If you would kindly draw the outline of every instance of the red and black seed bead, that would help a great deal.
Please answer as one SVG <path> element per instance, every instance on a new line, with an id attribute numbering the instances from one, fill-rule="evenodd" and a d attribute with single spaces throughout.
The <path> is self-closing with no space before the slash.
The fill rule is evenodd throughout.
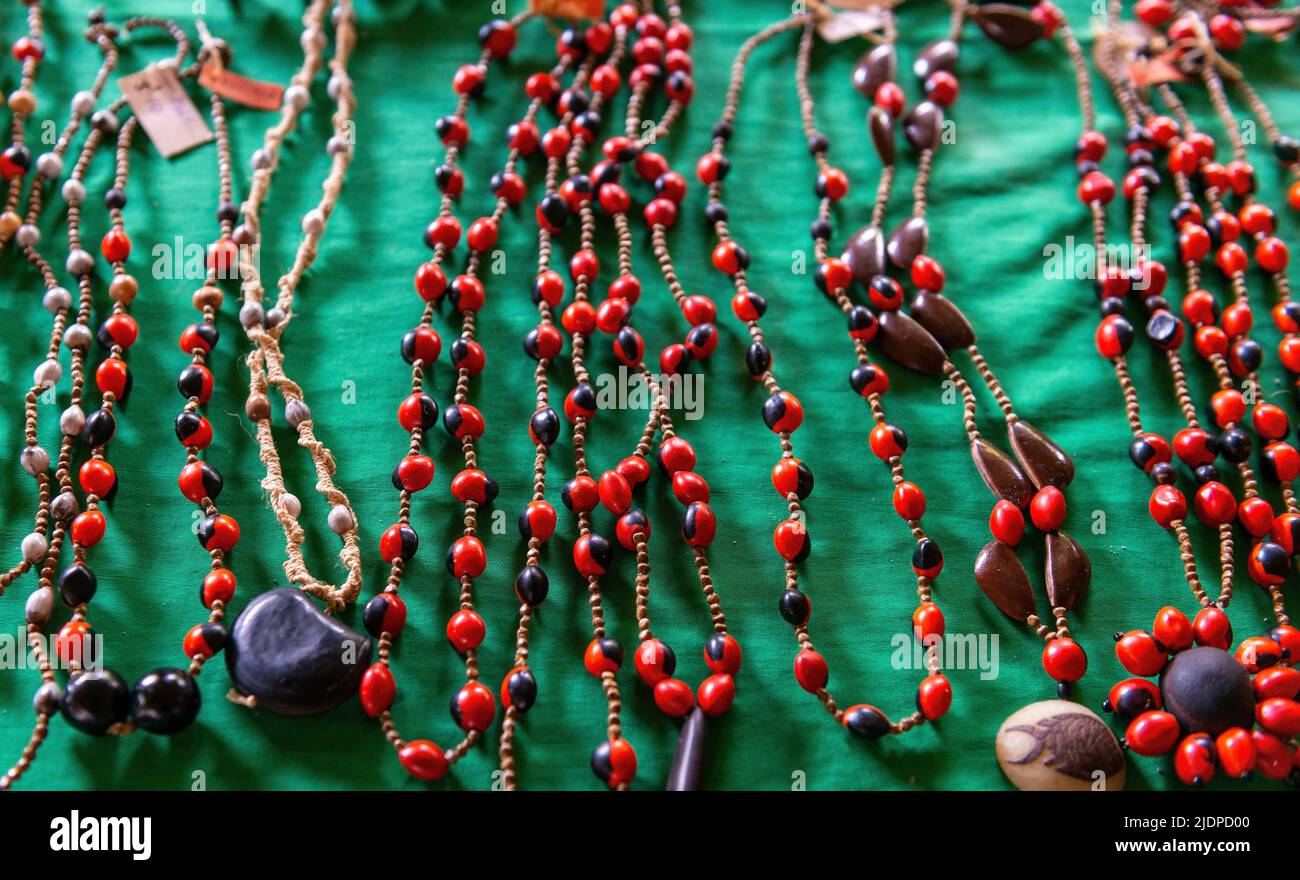
<path id="1" fill-rule="evenodd" d="M 908 446 L 908 439 L 906 433 L 900 428 L 891 424 L 879 423 L 872 430 L 869 437 L 870 446 L 874 454 L 883 461 L 888 461 L 894 457 L 903 455 Z"/>
<path id="2" fill-rule="evenodd" d="M 561 491 L 562 501 L 569 510 L 579 513 L 593 510 L 599 501 L 599 493 L 596 481 L 587 475 L 580 475 L 566 482 Z"/>
<path id="3" fill-rule="evenodd" d="M 485 300 L 485 289 L 481 280 L 471 275 L 461 275 L 453 280 L 449 288 L 449 299 L 453 307 L 462 312 L 475 312 L 481 309 Z"/>
<path id="4" fill-rule="evenodd" d="M 1282 584 L 1290 573 L 1291 567 L 1291 555 L 1280 545 L 1271 541 L 1259 541 L 1251 550 L 1248 560 L 1248 571 L 1253 581 L 1263 586 L 1274 586 Z"/>
<path id="5" fill-rule="evenodd" d="M 773 394 L 763 403 L 763 418 L 766 425 L 775 433 L 792 432 L 801 425 L 803 418 L 803 409 L 797 398 L 788 391 L 780 391 Z"/>
<path id="6" fill-rule="evenodd" d="M 566 397 L 564 407 L 566 418 L 571 422 L 575 422 L 580 418 L 590 418 L 595 415 L 597 407 L 597 395 L 594 387 L 584 382 L 576 385 Z"/>
<path id="7" fill-rule="evenodd" d="M 803 521 L 791 518 L 783 521 L 775 528 L 773 536 L 774 545 L 779 555 L 790 562 L 803 562 L 811 553 L 811 538 Z"/>
<path id="8" fill-rule="evenodd" d="M 216 345 L 219 339 L 219 334 L 215 325 L 207 321 L 189 325 L 182 333 L 179 339 L 179 345 L 182 351 L 189 355 L 197 352 L 209 353 Z"/>
<path id="9" fill-rule="evenodd" d="M 661 372 L 669 376 L 683 374 L 693 359 L 692 354 L 686 345 L 676 343 L 665 347 L 661 353 L 659 361 Z"/>
<path id="10" fill-rule="evenodd" d="M 682 535 L 688 546 L 700 548 L 708 547 L 712 542 L 716 534 L 716 520 L 712 509 L 706 504 L 702 502 L 693 502 L 687 508 L 684 514 L 682 528 Z"/>
<path id="11" fill-rule="evenodd" d="M 481 412 L 475 407 L 468 404 L 453 404 L 444 411 L 443 418 L 444 427 L 450 435 L 458 439 L 463 439 L 467 437 L 477 440 L 481 437 L 485 429 L 484 421 Z"/>
<path id="12" fill-rule="evenodd" d="M 518 521 L 519 532 L 525 541 L 535 538 L 542 542 L 547 541 L 553 535 L 556 524 L 556 514 L 552 504 L 543 500 L 536 500 L 528 503 L 520 514 Z"/>
<path id="13" fill-rule="evenodd" d="M 201 404 L 206 404 L 210 398 L 213 390 L 214 384 L 212 375 L 206 366 L 199 364 L 191 364 L 182 370 L 177 379 L 177 389 L 184 398 L 194 398 Z"/>
<path id="14" fill-rule="evenodd" d="M 1121 356 L 1129 350 L 1135 338 L 1135 332 L 1128 320 L 1121 315 L 1115 314 L 1104 318 L 1099 325 L 1095 337 L 1095 345 L 1100 355 L 1108 359 L 1113 359 Z"/>
<path id="15" fill-rule="evenodd" d="M 549 581 L 544 571 L 538 566 L 529 564 L 522 568 L 515 580 L 515 589 L 516 595 L 520 602 L 531 607 L 539 605 L 545 600 L 549 591 Z"/>
<path id="16" fill-rule="evenodd" d="M 500 698 L 503 709 L 514 708 L 520 715 L 525 713 L 535 704 L 537 693 L 537 686 L 535 678 L 529 668 L 524 666 L 517 666 L 508 673 L 501 686 Z"/>
<path id="17" fill-rule="evenodd" d="M 396 593 L 382 592 L 372 597 L 366 604 L 363 610 L 363 623 L 369 633 L 376 638 L 380 638 L 384 632 L 395 638 L 402 632 L 406 621 L 407 609 L 403 600 Z"/>
<path id="18" fill-rule="evenodd" d="M 404 360 L 409 364 L 413 364 L 419 359 L 425 366 L 430 365 L 436 361 L 441 351 L 441 338 L 432 328 L 419 327 L 405 333 L 401 341 L 401 353 Z"/>
<path id="19" fill-rule="evenodd" d="M 523 345 L 526 355 L 535 360 L 550 360 L 554 358 L 560 353 L 563 343 L 563 338 L 559 330 L 553 324 L 545 323 L 539 325 L 527 333 L 524 339 Z"/>
<path id="20" fill-rule="evenodd" d="M 848 333 L 851 338 L 865 342 L 870 342 L 876 335 L 878 328 L 878 322 L 873 312 L 864 305 L 854 305 L 850 310 L 847 316 L 847 325 Z"/>
<path id="21" fill-rule="evenodd" d="M 887 373 L 879 366 L 872 364 L 861 364 L 854 368 L 850 375 L 850 385 L 854 391 L 864 397 L 868 397 L 873 394 L 883 394 L 889 389 L 889 379 Z"/>
<path id="22" fill-rule="evenodd" d="M 452 479 L 450 487 L 453 497 L 464 503 L 472 501 L 481 506 L 491 504 L 498 495 L 499 489 L 497 482 L 480 469 L 476 468 L 467 468 L 462 470 Z"/>
<path id="23" fill-rule="evenodd" d="M 183 640 L 183 652 L 185 656 L 192 659 L 198 657 L 206 659 L 211 657 L 223 649 L 228 637 L 228 633 L 226 627 L 220 623 L 209 621 L 193 626 L 187 633 Z"/>
<path id="24" fill-rule="evenodd" d="M 779 601 L 779 610 L 782 617 L 793 626 L 801 626 L 807 623 L 811 610 L 811 602 L 807 595 L 797 589 L 785 589 Z"/>
<path id="25" fill-rule="evenodd" d="M 96 338 L 99 344 L 105 349 L 110 350 L 115 346 L 128 350 L 137 341 L 139 329 L 138 325 L 134 318 L 125 313 L 118 313 L 111 316 L 102 323 L 97 332 Z"/>
<path id="26" fill-rule="evenodd" d="M 768 346 L 760 341 L 755 341 L 748 348 L 745 358 L 747 370 L 754 379 L 760 378 L 770 370 L 772 362 L 772 354 Z"/>
<path id="27" fill-rule="evenodd" d="M 1113 685 L 1102 708 L 1108 712 L 1114 711 L 1120 718 L 1127 720 L 1134 718 L 1145 712 L 1162 708 L 1163 704 L 1159 687 L 1146 678 L 1128 678 Z"/>
<path id="28" fill-rule="evenodd" d="M 239 526 L 233 518 L 224 514 L 216 514 L 202 517 L 199 522 L 196 535 L 201 545 L 209 551 L 218 550 L 228 553 L 237 543 L 240 536 Z"/>
<path id="29" fill-rule="evenodd" d="M 414 556 L 418 548 L 418 537 L 414 529 L 407 523 L 399 523 L 389 527 L 382 535 L 380 541 L 380 556 L 386 562 L 390 563 L 398 559 L 409 560 Z"/>
<path id="30" fill-rule="evenodd" d="M 489 688 L 479 682 L 475 681 L 466 684 L 452 696 L 450 703 L 451 715 L 456 724 L 466 731 L 485 731 L 495 717 L 495 700 Z"/>
<path id="31" fill-rule="evenodd" d="M 599 677 L 606 672 L 617 672 L 621 667 L 624 657 L 624 652 L 621 644 L 616 640 L 607 636 L 593 640 L 584 651 L 584 666 L 591 675 Z"/>
<path id="32" fill-rule="evenodd" d="M 592 753 L 591 764 L 594 773 L 612 788 L 631 782 L 635 776 L 637 765 L 636 753 L 626 739 L 619 738 L 611 741 L 607 740 L 600 743 Z"/>
<path id="33" fill-rule="evenodd" d="M 438 416 L 438 406 L 431 396 L 422 392 L 414 392 L 404 399 L 398 409 L 398 420 L 402 427 L 409 432 L 419 429 L 426 431 L 433 427 L 437 422 Z"/>
<path id="34" fill-rule="evenodd" d="M 393 486 L 400 491 L 413 492 L 421 491 L 431 484 L 435 471 L 435 465 L 432 459 L 427 456 L 416 454 L 409 454 L 402 458 L 392 472 L 391 479 Z"/>
<path id="35" fill-rule="evenodd" d="M 597 533 L 591 533 L 580 536 L 575 542 L 573 549 L 573 558 L 575 566 L 583 577 L 600 576 L 606 573 L 612 557 L 612 548 L 607 539 Z"/>
<path id="36" fill-rule="evenodd" d="M 483 348 L 477 341 L 463 337 L 458 337 L 452 343 L 449 350 L 449 355 L 452 365 L 458 369 L 463 369 L 471 376 L 477 376 L 482 372 L 485 366 L 486 357 Z"/>
<path id="37" fill-rule="evenodd" d="M 641 335 L 632 326 L 625 326 L 618 330 L 613 341 L 613 347 L 615 355 L 620 362 L 627 366 L 634 366 L 643 360 L 645 348 Z"/>
<path id="38" fill-rule="evenodd" d="M 884 275 L 878 275 L 872 278 L 868 288 L 869 297 L 873 307 L 880 310 L 896 310 L 902 307 L 904 294 L 901 284 L 894 279 Z"/>
<path id="39" fill-rule="evenodd" d="M 758 321 L 765 313 L 767 305 L 765 298 L 753 291 L 746 290 L 736 293 L 732 300 L 732 309 L 737 318 L 745 322 Z"/>
<path id="40" fill-rule="evenodd" d="M 476 577 L 483 575 L 486 565 L 486 554 L 483 544 L 477 536 L 467 535 L 456 539 L 448 549 L 445 559 L 445 565 L 449 574 L 456 578 L 465 576 Z"/>
<path id="41" fill-rule="evenodd" d="M 859 738 L 871 740 L 879 739 L 890 732 L 891 724 L 886 715 L 875 707 L 865 704 L 860 704 L 845 710 L 843 717 L 843 724 L 853 735 Z"/>
<path id="42" fill-rule="evenodd" d="M 814 483 L 813 473 L 807 464 L 798 459 L 790 457 L 786 457 L 779 460 L 772 470 L 772 482 L 775 489 L 782 498 L 786 498 L 793 493 L 801 500 L 805 499 L 811 494 Z"/>
<path id="43" fill-rule="evenodd" d="M 1151 316 L 1146 326 L 1146 332 L 1149 339 L 1159 348 L 1166 351 L 1178 348 L 1182 343 L 1185 336 L 1185 327 L 1181 319 L 1166 309 L 1158 309 Z"/>
<path id="44" fill-rule="evenodd" d="M 653 687 L 661 681 L 674 675 L 677 663 L 675 653 L 666 643 L 656 638 L 650 638 L 641 643 L 634 654 L 634 664 L 638 676 L 645 685 Z"/>
<path id="45" fill-rule="evenodd" d="M 938 577 L 943 567 L 944 559 L 938 544 L 932 538 L 926 537 L 918 541 L 915 546 L 912 558 L 912 564 L 914 571 L 919 575 L 931 579 Z"/>
<path id="46" fill-rule="evenodd" d="M 711 322 L 696 323 L 687 334 L 684 345 L 689 352 L 692 358 L 701 360 L 709 357 L 716 348 L 718 338 L 716 326 Z"/>
<path id="47" fill-rule="evenodd" d="M 210 424 L 206 418 L 194 412 L 185 411 L 177 415 L 174 424 L 174 428 L 177 439 L 185 446 L 189 448 L 205 449 L 211 442 L 213 438 L 213 432 Z"/>
<path id="48" fill-rule="evenodd" d="M 616 524 L 616 538 L 625 549 L 635 550 L 637 546 L 636 537 L 641 534 L 647 541 L 651 533 L 651 527 L 648 517 L 642 510 L 634 508 L 620 516 Z"/>
<path id="49" fill-rule="evenodd" d="M 123 401 L 128 397 L 133 387 L 133 376 L 124 360 L 115 356 L 111 356 L 101 361 L 95 372 L 96 384 L 103 394 L 112 394 L 116 399 Z"/>
<path id="50" fill-rule="evenodd" d="M 234 573 L 222 567 L 211 571 L 204 577 L 201 584 L 200 599 L 203 605 L 208 608 L 212 608 L 215 602 L 228 603 L 234 596 L 237 582 Z"/>
<path id="51" fill-rule="evenodd" d="M 560 430 L 560 417 L 553 408 L 548 406 L 535 411 L 529 421 L 529 432 L 530 438 L 534 444 L 549 447 L 558 439 Z"/>
<path id="52" fill-rule="evenodd" d="M 1130 457 L 1134 464 L 1145 472 L 1150 473 L 1157 464 L 1172 461 L 1172 450 L 1168 442 L 1158 434 L 1146 433 L 1134 439 L 1130 444 L 1129 451 Z"/>
<path id="53" fill-rule="evenodd" d="M 714 633 L 709 638 L 704 649 L 704 656 L 706 664 L 713 673 L 733 675 L 737 674 L 741 666 L 743 653 L 739 642 L 730 635 L 725 633 Z"/>
<path id="54" fill-rule="evenodd" d="M 178 485 L 184 497 L 197 504 L 201 503 L 205 497 L 213 502 L 220 496 L 224 483 L 222 476 L 215 467 L 206 462 L 196 461 L 187 464 L 183 467 L 178 479 Z"/>

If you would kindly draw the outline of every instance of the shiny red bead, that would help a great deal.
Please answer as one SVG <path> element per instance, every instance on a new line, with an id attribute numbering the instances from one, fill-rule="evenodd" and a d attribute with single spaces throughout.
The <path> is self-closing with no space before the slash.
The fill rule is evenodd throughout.
<path id="1" fill-rule="evenodd" d="M 938 261 L 923 254 L 915 257 L 911 265 L 910 274 L 913 285 L 922 290 L 935 292 L 942 291 L 945 281 L 945 272 Z"/>
<path id="2" fill-rule="evenodd" d="M 696 455 L 690 443 L 681 437 L 672 437 L 662 442 L 659 447 L 658 454 L 659 464 L 670 474 L 674 474 L 678 471 L 685 470 L 694 470 L 696 463 Z"/>
<path id="3" fill-rule="evenodd" d="M 415 740 L 409 742 L 398 751 L 398 758 L 403 768 L 413 777 L 422 781 L 437 781 L 445 776 L 448 765 L 443 751 L 435 744 L 427 740 Z"/>
<path id="4" fill-rule="evenodd" d="M 1293 737 L 1300 734 L 1300 702 L 1288 698 L 1273 697 L 1256 704 L 1256 722 L 1268 732 L 1281 737 Z"/>
<path id="5" fill-rule="evenodd" d="M 1093 171 L 1085 175 L 1079 184 L 1077 190 L 1078 199 L 1086 205 L 1096 203 L 1105 204 L 1112 200 L 1116 191 L 1115 184 L 1110 178 L 1100 171 Z"/>
<path id="6" fill-rule="evenodd" d="M 1042 665 L 1048 676 L 1059 682 L 1077 682 L 1085 675 L 1087 667 L 1087 659 L 1084 650 L 1073 639 L 1062 637 L 1049 641 L 1042 652 Z"/>
<path id="7" fill-rule="evenodd" d="M 1045 532 L 1052 532 L 1058 530 L 1063 523 L 1066 513 L 1066 503 L 1064 495 L 1060 490 L 1054 486 L 1048 485 L 1039 490 L 1031 501 L 1030 508 L 1031 519 L 1038 529 Z"/>
<path id="8" fill-rule="evenodd" d="M 944 616 L 938 605 L 931 601 L 927 601 L 920 604 L 914 612 L 912 618 L 914 635 L 925 644 L 930 640 L 943 637 L 946 625 Z"/>
<path id="9" fill-rule="evenodd" d="M 829 673 L 827 664 L 822 654 L 810 649 L 804 649 L 797 654 L 794 663 L 794 675 L 801 688 L 810 693 L 816 694 L 825 687 L 828 681 Z"/>
<path id="10" fill-rule="evenodd" d="M 85 547 L 91 547 L 101 542 L 106 530 L 106 521 L 103 513 L 96 509 L 83 511 L 73 519 L 70 532 L 72 541 L 76 544 Z"/>
<path id="11" fill-rule="evenodd" d="M 110 494 L 116 484 L 116 476 L 114 468 L 106 460 L 99 458 L 90 458 L 82 464 L 78 472 L 79 482 L 86 494 L 103 498 Z"/>
<path id="12" fill-rule="evenodd" d="M 696 702 L 695 694 L 685 682 L 674 678 L 663 678 L 653 685 L 653 696 L 656 706 L 666 715 L 673 718 L 683 718 L 694 709 Z"/>
<path id="13" fill-rule="evenodd" d="M 1002 499 L 997 502 L 990 515 L 989 522 L 989 528 L 994 538 L 1003 543 L 1013 547 L 1017 546 L 1023 537 L 1025 526 L 1024 516 L 1020 509 L 1012 502 Z"/>
<path id="14" fill-rule="evenodd" d="M 689 505 L 696 502 L 709 502 L 710 492 L 707 481 L 698 474 L 692 471 L 678 471 L 672 475 L 672 487 L 675 498 L 683 505 Z"/>
<path id="15" fill-rule="evenodd" d="M 1185 521 L 1187 514 L 1187 503 L 1184 494 L 1174 486 L 1166 485 L 1158 485 L 1154 489 L 1150 497 L 1148 508 L 1153 519 L 1164 528 L 1171 528 L 1173 523 L 1177 521 Z"/>
<path id="16" fill-rule="evenodd" d="M 481 253 L 490 249 L 496 244 L 498 237 L 498 224 L 490 218 L 479 218 L 470 225 L 466 238 L 468 246 L 474 251 Z"/>
<path id="17" fill-rule="evenodd" d="M 203 605 L 211 609 L 216 602 L 228 603 L 234 596 L 237 582 L 234 573 L 224 568 L 218 568 L 211 571 L 204 577 L 201 587 L 201 600 Z"/>
<path id="18" fill-rule="evenodd" d="M 893 495 L 893 505 L 896 512 L 902 519 L 909 521 L 918 520 L 923 517 L 926 507 L 926 498 L 920 487 L 908 481 L 904 481 L 895 488 Z"/>
<path id="19" fill-rule="evenodd" d="M 1164 606 L 1157 613 L 1153 622 L 1152 635 L 1168 652 L 1177 653 L 1192 646 L 1194 635 L 1192 624 L 1183 612 L 1173 606 Z"/>
<path id="20" fill-rule="evenodd" d="M 1129 673 L 1136 676 L 1150 677 L 1159 674 L 1165 667 L 1167 660 L 1165 648 L 1154 636 L 1147 632 L 1139 630 L 1133 630 L 1121 636 L 1116 643 L 1116 657 Z"/>
<path id="21" fill-rule="evenodd" d="M 1195 497 L 1195 507 L 1198 517 L 1208 526 L 1214 527 L 1232 522 L 1236 515 L 1237 503 L 1230 489 L 1221 482 L 1212 481 L 1200 486 Z"/>
<path id="22" fill-rule="evenodd" d="M 949 680 L 943 675 L 939 673 L 931 673 L 921 683 L 918 690 L 917 703 L 918 707 L 925 718 L 930 721 L 934 721 L 946 714 L 952 704 L 952 689 Z"/>
<path id="23" fill-rule="evenodd" d="M 1269 236 L 1257 242 L 1254 256 L 1256 262 L 1261 268 L 1270 273 L 1280 273 L 1285 270 L 1289 262 L 1289 250 L 1287 246 L 1281 239 Z"/>
<path id="24" fill-rule="evenodd" d="M 1261 538 L 1271 533 L 1274 519 L 1274 512 L 1269 502 L 1257 495 L 1243 500 L 1238 506 L 1237 517 L 1244 528 L 1255 538 Z"/>
<path id="25" fill-rule="evenodd" d="M 1228 242 L 1221 245 L 1215 256 L 1215 265 L 1227 276 L 1232 276 L 1245 271 L 1247 267 L 1247 256 L 1245 251 L 1238 242 Z"/>
<path id="26" fill-rule="evenodd" d="M 463 609 L 450 618 L 446 627 L 446 635 L 449 642 L 458 653 L 462 654 L 481 645 L 486 635 L 486 626 L 482 617 L 473 610 Z"/>
<path id="27" fill-rule="evenodd" d="M 1202 646 L 1215 647 L 1225 651 L 1230 649 L 1232 642 L 1232 628 L 1229 620 L 1224 611 L 1216 606 L 1208 606 L 1201 609 L 1196 615 L 1193 621 L 1194 638 L 1197 645 Z"/>
<path id="28" fill-rule="evenodd" d="M 1208 783 L 1216 773 L 1216 752 L 1214 740 L 1207 734 L 1200 732 L 1188 735 L 1177 746 L 1174 758 L 1175 773 L 1185 785 L 1202 785 Z"/>
<path id="29" fill-rule="evenodd" d="M 394 476 L 394 482 L 402 489 L 408 492 L 415 492 L 423 490 L 429 486 L 434 476 L 435 468 L 433 460 L 427 456 L 416 454 L 406 455 L 398 464 Z"/>
<path id="30" fill-rule="evenodd" d="M 1178 741 L 1180 730 L 1179 722 L 1172 714 L 1159 710 L 1152 710 L 1135 717 L 1126 730 L 1125 741 L 1128 747 L 1137 754 L 1150 757 L 1166 754 L 1174 748 Z"/>
<path id="31" fill-rule="evenodd" d="M 390 708 L 396 693 L 396 684 L 390 668 L 384 663 L 375 663 L 367 669 L 363 676 L 359 690 L 359 695 L 363 710 L 371 718 L 377 717 Z"/>
<path id="32" fill-rule="evenodd" d="M 735 692 L 735 685 L 733 676 L 723 673 L 715 673 L 704 680 L 698 688 L 697 699 L 700 707 L 708 717 L 717 717 L 728 711 L 734 702 Z"/>
<path id="33" fill-rule="evenodd" d="M 465 731 L 485 731 L 495 716 L 495 699 L 490 689 L 479 682 L 469 682 L 454 695 L 451 706 L 453 719 Z"/>
<path id="34" fill-rule="evenodd" d="M 774 531 L 774 544 L 778 553 L 787 561 L 798 562 L 806 559 L 810 551 L 810 541 L 806 527 L 802 521 L 794 519 L 787 519 L 779 524 Z"/>

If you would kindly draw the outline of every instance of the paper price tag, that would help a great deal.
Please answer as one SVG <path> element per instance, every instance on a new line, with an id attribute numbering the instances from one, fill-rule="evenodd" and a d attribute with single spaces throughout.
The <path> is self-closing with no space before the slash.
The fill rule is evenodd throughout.
<path id="1" fill-rule="evenodd" d="M 602 17 L 604 10 L 604 0 L 530 0 L 529 6 L 531 12 L 551 17 L 564 18 L 593 19 Z"/>
<path id="2" fill-rule="evenodd" d="M 831 43 L 836 43 L 879 30 L 884 24 L 886 13 L 877 7 L 869 9 L 859 10 L 848 9 L 823 19 L 818 24 L 818 32 L 822 38 Z"/>
<path id="3" fill-rule="evenodd" d="M 208 62 L 201 69 L 198 82 L 203 87 L 223 97 L 248 107 L 264 110 L 277 110 L 282 104 L 284 88 L 280 85 L 247 77 Z"/>
<path id="4" fill-rule="evenodd" d="M 173 68 L 151 65 L 140 72 L 121 77 L 118 84 L 144 130 L 163 156 L 169 158 L 212 140 L 213 134 L 184 89 Z"/>

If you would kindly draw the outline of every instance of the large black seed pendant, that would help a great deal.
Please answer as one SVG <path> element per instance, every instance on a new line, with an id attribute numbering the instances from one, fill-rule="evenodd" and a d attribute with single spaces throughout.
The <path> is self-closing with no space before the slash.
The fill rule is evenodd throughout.
<path id="1" fill-rule="evenodd" d="M 371 664 L 372 640 L 321 612 L 308 596 L 293 588 L 280 588 L 263 593 L 250 602 L 235 621 L 225 651 L 226 664 L 238 692 L 256 697 L 257 705 L 288 716 L 321 713 L 341 704 L 357 691 L 364 671 Z"/>

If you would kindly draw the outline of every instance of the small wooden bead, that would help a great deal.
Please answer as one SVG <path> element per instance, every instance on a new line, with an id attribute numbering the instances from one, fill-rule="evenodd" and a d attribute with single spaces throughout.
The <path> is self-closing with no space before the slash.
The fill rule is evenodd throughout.
<path id="1" fill-rule="evenodd" d="M 259 394 L 251 394 L 247 399 L 245 408 L 248 418 L 253 421 L 261 421 L 265 419 L 269 419 L 271 414 L 271 408 L 269 399 L 265 395 Z"/>
<path id="2" fill-rule="evenodd" d="M 197 310 L 202 311 L 209 306 L 215 309 L 220 309 L 224 299 L 224 294 L 220 289 L 214 286 L 203 286 L 193 294 L 192 303 Z"/>

